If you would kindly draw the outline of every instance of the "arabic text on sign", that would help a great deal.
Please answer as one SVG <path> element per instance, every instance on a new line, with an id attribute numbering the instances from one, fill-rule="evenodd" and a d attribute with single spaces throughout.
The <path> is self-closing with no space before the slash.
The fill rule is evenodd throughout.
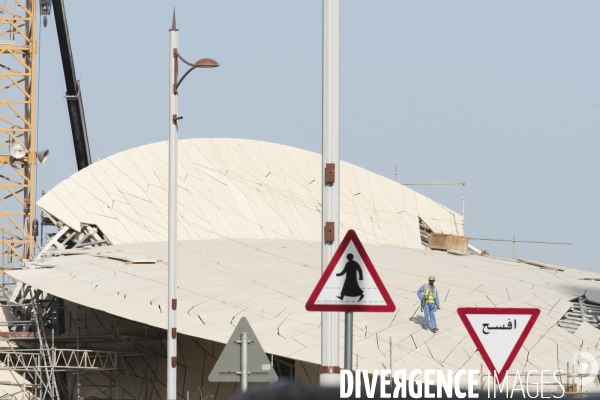
<path id="1" fill-rule="evenodd" d="M 489 323 L 486 323 L 482 324 L 482 333 L 487 334 L 491 333 L 488 331 L 493 330 L 508 330 L 515 329 L 517 328 L 516 319 L 511 322 L 510 319 L 506 325 L 498 326 L 489 326 Z"/>

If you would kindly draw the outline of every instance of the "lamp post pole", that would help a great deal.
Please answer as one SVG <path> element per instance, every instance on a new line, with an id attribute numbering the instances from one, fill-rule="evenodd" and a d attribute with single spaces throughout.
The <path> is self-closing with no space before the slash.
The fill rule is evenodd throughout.
<path id="1" fill-rule="evenodd" d="M 177 337 L 176 320 L 177 298 L 177 197 L 178 177 L 177 173 L 178 155 L 178 120 L 182 118 L 178 113 L 178 89 L 183 80 L 196 68 L 214 68 L 220 66 L 215 60 L 208 58 L 201 59 L 192 64 L 183 58 L 178 50 L 178 43 L 179 33 L 176 27 L 176 18 L 174 10 L 172 27 L 169 32 L 170 37 L 169 58 L 170 56 L 169 73 L 169 152 L 168 215 L 168 298 L 167 367 L 167 400 L 177 400 Z M 178 64 L 179 60 L 190 67 L 179 80 L 178 74 Z"/>
<path id="2" fill-rule="evenodd" d="M 340 196 L 340 115 L 339 62 L 340 0 L 323 0 L 323 65 L 322 114 L 322 241 L 322 273 L 326 269 L 339 245 L 340 212 L 339 208 Z M 340 386 L 339 350 L 339 312 L 322 312 L 321 337 L 321 357 L 320 386 Z M 327 182 L 324 171 L 334 169 L 334 175 L 333 182 Z"/>
<path id="3" fill-rule="evenodd" d="M 167 400 L 177 400 L 177 338 L 176 325 L 177 293 L 176 255 L 177 245 L 177 164 L 178 128 L 177 124 L 178 116 L 178 96 L 176 88 L 177 83 L 176 70 L 178 61 L 176 56 L 179 33 L 176 27 L 176 20 L 174 11 L 172 27 L 169 32 L 170 40 L 169 56 L 170 60 L 169 69 L 169 153 L 168 214 L 168 306 L 167 359 Z"/>

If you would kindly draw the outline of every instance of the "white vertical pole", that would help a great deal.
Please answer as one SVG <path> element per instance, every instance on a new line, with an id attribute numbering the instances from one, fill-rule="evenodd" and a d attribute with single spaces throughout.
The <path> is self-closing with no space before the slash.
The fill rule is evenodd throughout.
<path id="1" fill-rule="evenodd" d="M 515 249 L 516 235 L 513 235 L 512 254 L 512 259 L 515 259 Z"/>
<path id="2" fill-rule="evenodd" d="M 339 82 L 339 50 L 340 14 L 340 0 L 323 0 L 323 64 L 322 137 L 322 182 L 322 272 L 325 270 L 339 244 L 339 231 L 340 163 L 339 149 L 340 141 Z M 335 312 L 322 312 L 322 340 L 320 382 L 321 386 L 340 386 L 339 370 L 339 314 Z M 325 166 L 330 163 L 335 165 L 335 183 L 325 184 Z M 334 240 L 330 242 L 325 241 L 325 222 L 334 222 Z"/>
<path id="3" fill-rule="evenodd" d="M 353 312 L 345 312 L 345 331 L 344 354 L 344 369 L 351 371 L 352 369 L 353 340 Z"/>
<path id="4" fill-rule="evenodd" d="M 248 383 L 248 347 L 247 332 L 242 332 L 241 337 L 241 392 L 244 393 L 247 391 Z"/>
<path id="5" fill-rule="evenodd" d="M 465 188 L 466 182 L 462 182 L 462 205 L 463 229 L 463 236 L 466 236 L 465 227 Z"/>
<path id="6" fill-rule="evenodd" d="M 177 287 L 176 264 L 177 229 L 177 162 L 178 129 L 176 120 L 173 116 L 178 114 L 178 96 L 174 90 L 175 84 L 175 62 L 174 52 L 178 47 L 178 31 L 176 27 L 174 12 L 173 19 L 173 25 L 169 33 L 170 39 L 169 60 L 169 161 L 168 204 L 168 306 L 167 357 L 167 400 L 177 400 L 177 370 L 176 363 L 177 351 L 176 326 L 176 291 Z"/>
<path id="7" fill-rule="evenodd" d="M 390 366 L 390 370 L 392 370 L 392 375 L 393 373 L 393 368 L 392 347 L 392 338 L 390 335 L 389 342 L 389 354 Z"/>

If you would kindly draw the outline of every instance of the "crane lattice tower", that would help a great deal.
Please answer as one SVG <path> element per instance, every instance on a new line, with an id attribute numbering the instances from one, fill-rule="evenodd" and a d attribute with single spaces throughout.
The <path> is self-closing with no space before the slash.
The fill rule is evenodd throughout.
<path id="1" fill-rule="evenodd" d="M 35 126 L 34 122 L 36 94 L 35 90 L 36 74 L 36 0 L 14 0 L 10 3 L 0 3 L 0 173 L 0 226 L 2 237 L 3 262 L 9 262 L 30 259 L 34 251 L 34 238 L 32 234 L 32 226 L 34 217 L 36 152 L 35 147 Z"/>

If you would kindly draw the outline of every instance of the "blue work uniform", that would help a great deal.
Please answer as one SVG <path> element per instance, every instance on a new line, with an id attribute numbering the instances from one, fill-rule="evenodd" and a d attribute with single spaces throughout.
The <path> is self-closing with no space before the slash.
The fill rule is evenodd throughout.
<path id="1" fill-rule="evenodd" d="M 440 308 L 440 302 L 437 289 L 435 286 L 432 286 L 428 283 L 421 286 L 417 292 L 418 298 L 422 301 L 425 297 L 424 314 L 423 327 L 427 328 L 429 324 L 429 329 L 436 329 L 437 325 L 436 321 L 435 314 L 436 307 Z"/>

